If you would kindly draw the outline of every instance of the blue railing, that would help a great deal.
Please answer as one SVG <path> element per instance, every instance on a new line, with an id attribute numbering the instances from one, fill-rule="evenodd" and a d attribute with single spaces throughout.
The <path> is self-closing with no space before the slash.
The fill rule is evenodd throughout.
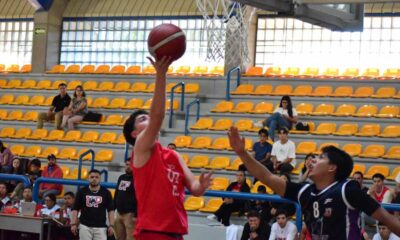
<path id="1" fill-rule="evenodd" d="M 190 111 L 191 105 L 192 107 L 195 103 L 197 106 L 196 117 L 196 121 L 198 121 L 200 116 L 200 100 L 198 99 L 196 99 L 190 103 L 186 106 L 185 121 L 185 135 L 188 135 L 189 131 L 188 124 L 189 126 Z"/>
<path id="2" fill-rule="evenodd" d="M 104 174 L 104 182 L 108 182 L 108 170 L 104 169 L 100 171 L 100 175 Z"/>
<path id="3" fill-rule="evenodd" d="M 175 89 L 181 86 L 181 95 L 180 110 L 183 111 L 184 109 L 184 105 L 185 87 L 185 83 L 183 82 L 179 82 L 181 83 L 178 83 L 174 86 L 171 88 L 170 101 L 169 119 L 169 128 L 172 128 L 172 120 L 174 112 L 173 106 L 174 94 Z"/>
<path id="4" fill-rule="evenodd" d="M 230 94 L 230 88 L 231 74 L 235 71 L 237 71 L 236 87 L 238 87 L 240 84 L 241 74 L 240 76 L 241 71 L 240 67 L 237 67 L 230 69 L 227 75 L 227 79 L 226 92 L 226 100 L 229 101 L 231 99 Z"/>
<path id="5" fill-rule="evenodd" d="M 27 187 L 31 185 L 30 181 L 28 177 L 23 175 L 9 174 L 0 173 L 0 180 L 5 180 L 18 181 L 23 183 L 25 187 Z"/>
<path id="6" fill-rule="evenodd" d="M 81 174 L 82 164 L 83 159 L 86 155 L 91 154 L 91 170 L 94 169 L 94 164 L 95 152 L 91 149 L 87 150 L 87 151 L 80 155 L 78 162 L 78 180 L 82 179 L 81 178 Z"/>

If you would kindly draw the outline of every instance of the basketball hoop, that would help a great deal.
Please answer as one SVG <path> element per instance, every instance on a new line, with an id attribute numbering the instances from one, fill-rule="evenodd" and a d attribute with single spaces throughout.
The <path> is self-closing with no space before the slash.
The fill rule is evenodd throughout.
<path id="1" fill-rule="evenodd" d="M 225 66 L 237 66 L 243 65 L 249 62 L 248 56 L 249 52 L 247 42 L 249 20 L 253 14 L 254 8 L 235 2 L 228 0 L 196 0 L 197 6 L 199 10 L 203 15 L 204 21 L 204 29 L 203 36 L 207 38 L 207 61 L 220 62 L 225 60 Z"/>

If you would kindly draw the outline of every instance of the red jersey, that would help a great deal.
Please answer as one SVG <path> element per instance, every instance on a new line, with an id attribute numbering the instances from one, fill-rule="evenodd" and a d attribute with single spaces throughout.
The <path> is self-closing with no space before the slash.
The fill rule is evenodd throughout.
<path id="1" fill-rule="evenodd" d="M 387 191 L 389 191 L 389 187 L 388 189 L 385 185 L 382 190 L 379 194 L 375 192 L 374 196 L 376 200 L 380 203 L 382 203 L 384 196 Z"/>
<path id="2" fill-rule="evenodd" d="M 143 167 L 139 168 L 132 167 L 135 179 L 134 183 L 138 206 L 138 217 L 135 232 L 135 236 L 144 230 L 158 232 L 162 232 L 180 234 L 187 234 L 188 230 L 187 214 L 184 208 L 184 194 L 185 178 L 184 173 L 179 161 L 178 155 L 172 150 L 162 147 L 159 142 L 156 142 L 152 153 L 149 160 Z M 132 160 L 135 155 L 132 153 Z"/>

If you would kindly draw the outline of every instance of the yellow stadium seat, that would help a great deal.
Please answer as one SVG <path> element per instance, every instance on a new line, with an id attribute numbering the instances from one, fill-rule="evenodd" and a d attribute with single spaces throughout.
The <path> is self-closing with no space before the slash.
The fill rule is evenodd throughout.
<path id="1" fill-rule="evenodd" d="M 357 171 L 363 173 L 361 174 L 365 174 L 366 170 L 366 166 L 363 164 L 354 164 L 352 172 L 350 176 L 353 176 L 354 173 L 357 172 Z"/>
<path id="2" fill-rule="evenodd" d="M 341 148 L 351 156 L 354 157 L 359 155 L 360 153 L 361 155 L 362 149 L 362 145 L 360 144 L 346 144 Z"/>
<path id="3" fill-rule="evenodd" d="M 88 151 L 90 149 L 86 148 L 82 148 L 78 153 L 76 152 L 71 156 L 70 157 L 71 160 L 78 160 L 82 154 Z M 82 160 L 86 161 L 90 161 L 92 156 L 93 155 L 89 154 L 85 156 L 84 156 Z"/>
<path id="4" fill-rule="evenodd" d="M 67 90 L 75 90 L 77 86 L 78 86 L 82 85 L 82 81 L 78 80 L 73 80 L 69 82 L 68 82 L 67 86 Z M 84 89 L 86 90 L 85 87 Z"/>
<path id="5" fill-rule="evenodd" d="M 145 75 L 155 74 L 156 72 L 155 68 L 152 66 L 145 66 L 142 71 L 141 74 L 147 74 Z"/>
<path id="6" fill-rule="evenodd" d="M 126 103 L 126 99 L 124 98 L 115 98 L 113 99 L 112 99 L 110 103 L 106 106 L 103 107 L 107 108 L 114 109 L 122 108 Z"/>
<path id="7" fill-rule="evenodd" d="M 128 74 L 140 74 L 141 72 L 141 66 L 134 65 L 136 66 L 129 66 L 126 71 L 125 73 Z"/>
<path id="8" fill-rule="evenodd" d="M 322 123 L 320 124 L 319 124 L 316 130 L 310 132 L 311 134 L 322 135 L 327 135 L 331 134 L 336 131 L 336 124 L 334 123 Z"/>
<path id="9" fill-rule="evenodd" d="M 66 166 L 60 166 L 61 169 L 63 173 L 63 177 L 65 178 L 70 175 L 70 167 Z"/>
<path id="10" fill-rule="evenodd" d="M 214 139 L 214 140 L 211 146 L 207 147 L 210 149 L 217 150 L 224 150 L 229 148 L 230 147 L 229 140 L 227 137 L 221 137 Z"/>
<path id="11" fill-rule="evenodd" d="M 96 98 L 93 103 L 91 107 L 96 108 L 105 108 L 109 103 L 109 99 L 106 97 L 98 97 L 100 98 Z"/>
<path id="12" fill-rule="evenodd" d="M 64 74 L 65 73 L 70 74 L 76 74 L 80 72 L 80 66 L 78 65 L 69 65 L 65 70 Z"/>
<path id="13" fill-rule="evenodd" d="M 110 72 L 110 66 L 108 65 L 99 65 L 94 72 L 96 74 L 106 74 Z"/>
<path id="14" fill-rule="evenodd" d="M 314 107 L 312 104 L 308 103 L 301 103 L 296 105 L 296 110 L 299 115 L 307 115 L 311 113 L 312 113 L 312 112 L 314 108 Z"/>
<path id="15" fill-rule="evenodd" d="M 397 167 L 392 170 L 392 174 L 386 178 L 386 179 L 394 181 L 400 172 L 400 167 Z"/>
<path id="16" fill-rule="evenodd" d="M 172 89 L 176 84 L 177 83 L 168 83 L 166 86 L 166 92 L 169 93 L 170 93 Z M 179 92 L 177 91 L 181 92 L 182 89 L 181 86 L 178 86 L 175 90 L 174 88 L 174 92 Z M 154 86 L 155 88 L 155 83 Z M 154 89 L 153 90 L 154 92 Z"/>
<path id="17" fill-rule="evenodd" d="M 117 134 L 114 132 L 105 132 L 103 133 L 102 133 L 100 137 L 98 138 L 100 139 L 94 140 L 93 141 L 93 142 L 98 143 L 102 143 L 107 144 L 105 143 L 110 143 L 115 140 L 117 139 Z"/>
<path id="18" fill-rule="evenodd" d="M 51 141 L 58 141 L 63 138 L 65 133 L 64 132 L 63 130 L 52 130 L 47 137 L 42 138 L 42 140 Z"/>
<path id="19" fill-rule="evenodd" d="M 32 65 L 30 64 L 26 64 L 22 66 L 21 69 L 17 72 L 22 73 L 30 73 L 32 70 Z"/>
<path id="20" fill-rule="evenodd" d="M 309 94 L 309 96 L 316 97 L 321 97 L 328 96 L 332 94 L 333 90 L 332 86 L 316 86 L 318 87 L 314 88 L 313 92 Z"/>
<path id="21" fill-rule="evenodd" d="M 78 177 L 78 168 L 73 169 L 70 173 L 70 175 L 65 178 L 69 179 L 77 179 Z M 87 180 L 85 179 L 87 179 L 89 170 L 87 168 L 83 167 L 81 169 L 81 179 Z"/>
<path id="22" fill-rule="evenodd" d="M 48 130 L 46 129 L 35 129 L 30 136 L 27 136 L 26 139 L 39 140 L 43 139 L 43 138 L 47 137 L 48 133 Z"/>
<path id="23" fill-rule="evenodd" d="M 7 85 L 7 80 L 4 79 L 0 79 L 0 89 Z"/>
<path id="24" fill-rule="evenodd" d="M 13 145 L 10 147 L 10 151 L 12 152 L 14 156 L 19 156 L 24 153 L 25 147 L 22 145 L 16 144 L 18 145 Z"/>
<path id="25" fill-rule="evenodd" d="M 180 154 L 182 158 L 186 165 L 188 165 L 189 161 L 189 155 L 185 154 Z"/>
<path id="26" fill-rule="evenodd" d="M 93 65 L 84 65 L 80 71 L 79 73 L 86 74 L 91 74 L 95 73 L 95 66 Z"/>
<path id="27" fill-rule="evenodd" d="M 384 165 L 374 165 L 370 167 L 367 172 L 364 176 L 364 178 L 369 179 L 371 179 L 372 178 L 374 174 L 379 173 L 383 175 L 385 177 L 389 176 L 390 172 L 389 167 Z"/>
<path id="28" fill-rule="evenodd" d="M 353 95 L 353 87 L 349 86 L 338 86 L 333 93 L 328 96 L 335 97 L 349 97 Z"/>
<path id="29" fill-rule="evenodd" d="M 191 136 L 187 136 L 181 135 L 183 136 L 178 136 L 174 139 L 174 143 L 177 147 L 178 148 L 187 147 L 191 144 L 192 140 L 192 137 Z"/>
<path id="30" fill-rule="evenodd" d="M 308 67 L 297 77 L 304 78 L 312 78 L 316 76 L 318 76 L 319 72 L 319 68 L 313 67 Z"/>
<path id="31" fill-rule="evenodd" d="M 229 112 L 233 109 L 234 105 L 234 103 L 229 101 L 222 101 L 216 104 L 215 108 L 211 109 L 211 112 L 217 112 L 222 113 Z"/>
<path id="32" fill-rule="evenodd" d="M 330 115 L 334 112 L 334 108 L 335 108 L 333 104 L 320 104 L 315 108 L 313 112 L 309 113 L 310 115 L 319 116 Z"/>
<path id="33" fill-rule="evenodd" d="M 204 207 L 204 201 L 203 197 L 199 197 L 191 196 L 187 198 L 184 203 L 184 207 L 186 211 L 196 211 L 203 207 Z"/>
<path id="34" fill-rule="evenodd" d="M 199 211 L 203 212 L 212 213 L 216 212 L 220 207 L 222 205 L 223 201 L 221 198 L 212 198 L 210 199 L 209 199 L 205 206 L 205 207 L 200 208 Z"/>
<path id="35" fill-rule="evenodd" d="M 378 137 L 391 138 L 400 137 L 400 125 L 390 125 L 385 127 L 381 134 L 378 134 Z"/>
<path id="36" fill-rule="evenodd" d="M 131 87 L 130 83 L 125 81 L 120 81 L 122 82 L 118 82 L 113 89 L 110 89 L 110 91 L 117 92 L 126 92 L 130 90 L 130 85 Z"/>
<path id="37" fill-rule="evenodd" d="M 99 137 L 99 133 L 96 131 L 86 131 L 81 137 L 81 138 L 75 141 L 80 142 L 93 142 L 93 141 L 98 139 Z"/>
<path id="38" fill-rule="evenodd" d="M 199 118 L 199 119 L 195 124 L 190 127 L 192 129 L 198 130 L 202 130 L 209 129 L 211 126 L 212 128 L 213 123 L 213 119 L 211 118 Z"/>
<path id="39" fill-rule="evenodd" d="M 191 67 L 189 66 L 182 66 L 178 67 L 174 73 L 176 75 L 189 75 L 191 71 Z"/>
<path id="40" fill-rule="evenodd" d="M 28 111 L 27 113 L 26 111 L 22 118 L 18 119 L 21 121 L 37 121 L 38 116 L 38 112 L 34 111 Z"/>
<path id="41" fill-rule="evenodd" d="M 395 94 L 396 96 L 396 89 L 393 87 L 381 87 L 374 94 L 369 97 L 376 98 L 392 98 Z"/>
<path id="42" fill-rule="evenodd" d="M 312 86 L 310 85 L 300 85 L 298 86 L 294 89 L 292 93 L 289 94 L 292 96 L 307 96 L 312 93 Z"/>
<path id="43" fill-rule="evenodd" d="M 0 104 L 9 104 L 13 102 L 14 100 L 14 95 L 10 94 L 5 94 L 1 96 L 0 100 Z"/>
<path id="44" fill-rule="evenodd" d="M 240 102 L 236 104 L 234 108 L 229 112 L 234 113 L 246 113 L 250 112 L 253 108 L 254 107 L 254 103 L 253 102 L 249 102 L 245 101 L 246 102 Z"/>
<path id="45" fill-rule="evenodd" d="M 125 144 L 126 142 L 126 140 L 123 133 L 121 133 L 116 140 L 111 141 L 112 144 Z"/>
<path id="46" fill-rule="evenodd" d="M 335 112 L 331 114 L 334 116 L 352 116 L 356 111 L 356 107 L 354 105 L 350 104 L 343 104 L 339 106 L 338 106 Z"/>
<path id="47" fill-rule="evenodd" d="M 62 83 L 66 84 L 68 83 L 64 80 L 57 80 L 53 82 L 52 82 L 51 86 L 45 89 L 50 90 L 54 90 L 58 89 L 60 84 Z"/>
<path id="48" fill-rule="evenodd" d="M 229 179 L 224 177 L 214 177 L 212 183 L 210 187 L 210 190 L 225 191 L 229 185 Z"/>
<path id="49" fill-rule="evenodd" d="M 305 161 L 301 162 L 293 169 L 291 173 L 297 175 L 299 175 L 301 173 L 304 166 L 304 162 Z"/>
<path id="50" fill-rule="evenodd" d="M 91 81 L 87 81 L 83 83 L 83 89 L 85 89 L 85 91 L 92 91 L 96 89 L 97 89 L 98 85 L 98 82 L 97 81 L 93 81 L 89 80 Z"/>
<path id="51" fill-rule="evenodd" d="M 385 148 L 383 145 L 375 144 L 371 144 L 373 145 L 369 145 L 365 148 L 364 149 L 363 153 L 359 154 L 359 157 L 366 158 L 378 158 L 383 156 L 385 152 Z"/>
<path id="52" fill-rule="evenodd" d="M 316 154 L 321 154 L 323 148 L 327 147 L 328 146 L 333 146 L 337 148 L 339 148 L 339 144 L 336 142 L 324 142 L 326 143 L 321 143 L 319 146 L 318 150 L 313 153 Z"/>
<path id="53" fill-rule="evenodd" d="M 280 96 L 287 95 L 291 94 L 292 90 L 292 86 L 290 85 L 279 85 L 274 88 L 274 90 L 269 94 L 272 95 L 278 95 Z"/>
<path id="54" fill-rule="evenodd" d="M 36 84 L 37 85 L 31 88 L 35 89 L 49 89 L 51 86 L 51 81 L 49 80 L 41 80 Z"/>
<path id="55" fill-rule="evenodd" d="M 3 120 L 13 121 L 16 120 L 20 120 L 23 116 L 23 112 L 20 110 L 13 110 L 15 111 L 11 111 L 8 115 L 7 117 L 3 118 Z"/>
<path id="56" fill-rule="evenodd" d="M 259 67 L 255 66 L 253 67 L 249 67 L 243 75 L 246 76 L 262 76 L 263 74 L 263 67 Z"/>
<path id="57" fill-rule="evenodd" d="M 368 137 L 377 136 L 380 132 L 380 125 L 378 124 L 366 124 L 362 126 L 359 132 L 354 134 L 355 136 L 359 136 Z"/>
<path id="58" fill-rule="evenodd" d="M 135 82 L 135 84 L 134 82 L 129 90 L 131 92 L 145 92 L 147 88 L 147 84 L 143 82 Z"/>
<path id="59" fill-rule="evenodd" d="M 123 65 L 115 65 L 117 66 L 113 66 L 109 72 L 109 74 L 124 74 L 125 72 L 125 68 L 127 68 Z"/>
<path id="60" fill-rule="evenodd" d="M 105 82 L 101 82 L 98 86 L 98 87 L 92 90 L 96 91 L 109 91 L 109 90 L 114 88 L 114 82 L 108 81 L 103 81 Z"/>
<path id="61" fill-rule="evenodd" d="M 98 151 L 95 156 L 95 161 L 107 162 L 111 162 L 113 159 L 113 157 L 114 155 L 112 150 L 110 150 L 102 149 Z"/>
<path id="62" fill-rule="evenodd" d="M 36 157 L 41 158 L 47 158 L 48 156 L 48 155 L 52 154 L 56 156 L 58 155 L 59 151 L 58 147 L 52 146 L 50 146 L 48 147 L 41 152 L 40 154 L 36 155 Z"/>
<path id="63" fill-rule="evenodd" d="M 143 99 L 142 99 L 133 98 L 129 100 L 125 106 L 124 106 L 120 108 L 127 109 L 138 109 L 142 108 L 142 107 L 144 103 Z"/>
<path id="64" fill-rule="evenodd" d="M 51 70 L 47 71 L 46 72 L 46 73 L 51 74 L 53 74 L 64 73 L 65 69 L 65 66 L 63 65 L 54 65 Z"/>
<path id="65" fill-rule="evenodd" d="M 29 102 L 26 103 L 26 105 L 40 105 L 44 103 L 45 99 L 45 97 L 41 95 L 34 95 L 36 96 L 32 96 L 29 101 Z"/>
<path id="66" fill-rule="evenodd" d="M 25 95 L 21 95 L 17 96 L 13 102 L 12 102 L 8 104 L 15 105 L 24 105 L 29 102 L 29 96 Z"/>
<path id="67" fill-rule="evenodd" d="M 381 108 L 378 114 L 374 114 L 374 117 L 381 118 L 391 118 L 395 117 L 400 114 L 400 108 L 398 106 L 392 105 L 388 105 Z"/>
<path id="68" fill-rule="evenodd" d="M 272 113 L 273 111 L 273 105 L 272 103 L 264 102 L 260 102 L 255 105 L 254 109 L 250 110 L 249 113 L 254 114 L 261 114 Z"/>
<path id="69" fill-rule="evenodd" d="M 254 90 L 254 91 L 249 94 L 253 95 L 268 95 L 272 92 L 273 88 L 273 86 L 269 84 L 261 84 L 263 85 L 258 85 Z"/>
<path id="70" fill-rule="evenodd" d="M 225 168 L 227 170 L 237 171 L 238 170 L 240 165 L 243 164 L 243 163 L 240 158 L 236 158 L 230 165 Z"/>
<path id="71" fill-rule="evenodd" d="M 60 139 L 60 141 L 71 142 L 77 141 L 77 140 L 81 138 L 82 134 L 79 130 L 71 130 L 67 132 L 64 137 Z"/>
<path id="72" fill-rule="evenodd" d="M 173 108 L 174 110 L 178 110 L 179 106 L 179 101 L 177 100 L 173 100 Z M 170 110 L 170 99 L 167 99 L 165 108 L 167 109 L 165 110 Z"/>
<path id="73" fill-rule="evenodd" d="M 9 65 L 6 69 L 5 72 L 11 72 L 15 73 L 19 72 L 19 65 L 17 64 L 13 64 Z"/>
<path id="74" fill-rule="evenodd" d="M 77 151 L 77 149 L 73 147 L 65 147 L 67 148 L 63 148 L 56 157 L 60 159 L 70 159 L 71 157 L 76 155 Z"/>
<path id="75" fill-rule="evenodd" d="M 48 97 L 42 104 L 38 104 L 41 106 L 50 106 L 51 105 L 54 98 L 54 96 L 52 96 Z"/>
<path id="76" fill-rule="evenodd" d="M 393 96 L 393 98 L 398 99 L 400 99 L 400 90 L 399 90 L 396 95 Z"/>
<path id="77" fill-rule="evenodd" d="M 193 70 L 192 74 L 194 75 L 198 75 L 202 76 L 207 75 L 208 69 L 208 67 L 206 66 L 196 66 Z"/>
<path id="78" fill-rule="evenodd" d="M 351 124 L 341 124 L 337 130 L 337 131 L 332 133 L 333 135 L 342 136 L 349 136 L 353 135 L 358 132 L 358 126 L 357 124 L 353 124 L 349 123 Z"/>
<path id="79" fill-rule="evenodd" d="M 281 68 L 279 67 L 268 67 L 264 74 L 264 76 L 269 77 L 273 77 L 282 75 L 281 74 Z"/>
<path id="80" fill-rule="evenodd" d="M 389 149 L 386 153 L 386 154 L 382 156 L 382 158 L 389 159 L 400 159 L 400 146 L 393 146 L 389 148 Z"/>
<path id="81" fill-rule="evenodd" d="M 7 89 L 14 89 L 20 87 L 22 83 L 21 80 L 17 79 L 12 79 L 10 80 L 6 83 L 8 84 L 2 87 L 2 88 Z"/>
<path id="82" fill-rule="evenodd" d="M 0 138 L 6 138 L 10 137 L 14 135 L 16 131 L 15 128 L 11 127 L 5 127 L 1 129 L 0 134 Z"/>
<path id="83" fill-rule="evenodd" d="M 36 81 L 32 79 L 28 79 L 24 81 L 20 86 L 16 87 L 18 89 L 33 89 L 36 85 Z"/>
<path id="84" fill-rule="evenodd" d="M 367 79 L 378 78 L 380 74 L 380 72 L 378 68 L 368 68 L 358 77 L 361 79 Z"/>
<path id="85" fill-rule="evenodd" d="M 316 77 L 321 78 L 323 79 L 326 78 L 333 78 L 338 76 L 339 74 L 339 69 L 337 68 L 328 68 L 320 75 Z"/>
<path id="86" fill-rule="evenodd" d="M 196 155 L 194 156 L 193 156 L 188 164 L 188 167 L 193 168 L 202 168 L 209 164 L 209 157 L 206 155 Z"/>
<path id="87" fill-rule="evenodd" d="M 154 92 L 155 87 L 155 83 L 150 83 L 144 91 L 143 89 L 143 92 L 150 93 Z"/>
<path id="88" fill-rule="evenodd" d="M 296 153 L 299 154 L 304 154 L 304 155 L 315 152 L 317 149 L 317 144 L 314 142 L 301 142 L 297 145 L 296 149 Z"/>
<path id="89" fill-rule="evenodd" d="M 32 131 L 30 128 L 21 128 L 17 130 L 13 135 L 7 137 L 12 138 L 21 139 L 26 137 L 27 136 L 31 135 Z"/>
<path id="90" fill-rule="evenodd" d="M 303 122 L 303 124 L 305 124 L 309 126 L 309 131 L 303 130 L 298 130 L 294 129 L 290 130 L 290 134 L 306 134 L 310 132 L 311 131 L 315 131 L 315 123 L 313 122 Z"/>
<path id="91" fill-rule="evenodd" d="M 193 140 L 192 144 L 189 145 L 188 148 L 194 148 L 198 149 L 207 148 L 211 145 L 212 139 L 209 137 L 204 136 L 200 136 Z"/>
<path id="92" fill-rule="evenodd" d="M 41 146 L 35 145 L 31 146 L 30 146 L 26 148 L 24 152 L 19 155 L 19 156 L 26 157 L 34 157 L 41 153 Z"/>
<path id="93" fill-rule="evenodd" d="M 129 117 L 130 116 L 125 116 L 122 120 L 118 125 L 120 126 L 124 126 L 124 125 L 128 119 Z"/>
<path id="94" fill-rule="evenodd" d="M 220 156 L 216 156 L 218 157 L 214 157 L 211 161 L 210 164 L 206 165 L 205 168 L 216 169 L 224 169 L 228 166 L 229 166 L 230 161 L 229 157 Z"/>
<path id="95" fill-rule="evenodd" d="M 214 66 L 209 72 L 207 75 L 210 76 L 223 76 L 224 74 L 224 67 L 222 66 Z"/>
<path id="96" fill-rule="evenodd" d="M 254 89 L 254 85 L 250 84 L 243 84 L 239 85 L 236 89 L 237 90 L 232 91 L 231 94 L 236 95 L 247 95 L 252 93 Z"/>
<path id="97" fill-rule="evenodd" d="M 5 64 L 0 64 L 0 72 L 4 72 L 5 70 Z"/>
<path id="98" fill-rule="evenodd" d="M 280 76 L 285 78 L 298 76 L 300 72 L 300 69 L 297 67 L 289 67 L 282 73 L 283 74 Z"/>
<path id="99" fill-rule="evenodd" d="M 373 95 L 375 90 L 373 89 L 375 88 L 371 87 L 363 86 L 364 87 L 360 87 L 355 90 L 354 94 L 350 95 L 351 97 L 358 98 L 365 98 L 369 97 Z"/>
<path id="100" fill-rule="evenodd" d="M 347 68 L 341 75 L 339 78 L 340 79 L 347 79 L 354 78 L 358 77 L 359 73 L 359 69 L 357 68 Z"/>
<path id="101" fill-rule="evenodd" d="M 98 123 L 101 125 L 118 125 L 123 120 L 123 116 L 118 114 L 111 114 L 113 115 L 108 115 L 105 121 Z"/>
<path id="102" fill-rule="evenodd" d="M 394 68 L 388 68 L 390 69 L 386 69 L 382 76 L 378 77 L 378 79 L 382 80 L 386 80 L 395 79 L 399 77 L 400 73 L 400 69 Z"/>
<path id="103" fill-rule="evenodd" d="M 378 111 L 378 108 L 374 105 L 364 105 L 360 107 L 359 107 L 356 113 L 351 116 L 358 117 L 371 117 L 375 115 Z"/>
<path id="104" fill-rule="evenodd" d="M 266 185 L 259 181 L 257 181 L 251 188 L 251 193 L 257 193 L 257 190 L 259 186 L 264 186 L 266 188 L 267 192 L 267 194 L 273 194 L 273 190 Z"/>
<path id="105" fill-rule="evenodd" d="M 235 122 L 234 126 L 238 128 L 239 131 L 247 131 L 253 128 L 253 121 L 249 119 L 240 119 Z"/>
<path id="106" fill-rule="evenodd" d="M 6 117 L 7 117 L 8 114 L 7 111 L 8 110 L 0 109 L 0 119 L 2 119 Z"/>

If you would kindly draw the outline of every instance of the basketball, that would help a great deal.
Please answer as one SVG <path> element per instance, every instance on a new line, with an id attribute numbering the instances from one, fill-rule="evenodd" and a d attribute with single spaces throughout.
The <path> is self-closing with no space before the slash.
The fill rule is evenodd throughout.
<path id="1" fill-rule="evenodd" d="M 172 24 L 161 24 L 152 29 L 149 35 L 148 40 L 148 48 L 150 53 L 154 58 L 159 59 L 163 58 L 164 56 L 171 57 L 173 61 L 178 59 L 185 53 L 186 47 L 186 38 L 184 32 L 178 27 Z"/>

